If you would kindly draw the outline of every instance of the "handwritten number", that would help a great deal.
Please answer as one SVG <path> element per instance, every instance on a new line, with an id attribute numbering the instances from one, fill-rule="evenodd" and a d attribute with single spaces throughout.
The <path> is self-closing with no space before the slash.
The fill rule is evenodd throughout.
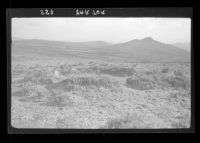
<path id="1" fill-rule="evenodd" d="M 48 14 L 49 16 L 49 13 L 47 9 L 45 11 L 47 16 Z"/>
<path id="2" fill-rule="evenodd" d="M 41 14 L 42 16 L 43 14 L 43 10 L 40 10 Z"/>
<path id="3" fill-rule="evenodd" d="M 44 10 L 40 10 L 41 15 L 53 15 L 53 10 L 51 9 L 52 10 L 45 9 Z"/>

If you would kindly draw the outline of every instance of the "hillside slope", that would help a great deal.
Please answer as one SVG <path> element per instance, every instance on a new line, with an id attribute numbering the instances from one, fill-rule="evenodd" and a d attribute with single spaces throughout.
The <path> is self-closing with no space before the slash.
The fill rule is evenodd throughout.
<path id="1" fill-rule="evenodd" d="M 149 37 L 148 37 L 141 40 L 136 40 L 138 39 L 132 40 L 124 43 L 108 46 L 110 47 L 106 49 L 108 50 L 101 50 L 100 53 L 104 55 L 113 55 L 121 57 L 125 57 L 130 61 L 132 60 L 136 62 L 190 62 L 190 56 L 189 52 L 186 51 L 176 47 L 172 45 L 166 44 L 156 41 Z"/>
<path id="2" fill-rule="evenodd" d="M 12 42 L 12 53 L 15 55 L 22 55 L 26 56 L 29 55 L 42 56 L 65 57 L 65 58 L 75 56 L 73 57 L 86 58 L 91 58 L 103 60 L 111 60 L 127 62 L 166 62 L 190 62 L 190 53 L 186 51 L 176 47 L 172 45 L 162 43 L 155 40 L 149 37 L 148 37 L 141 40 L 137 40 L 137 39 L 129 41 L 124 43 L 116 44 L 111 45 L 107 43 L 102 41 L 82 42 L 65 42 L 57 41 L 39 40 L 35 39 L 31 40 L 20 40 Z"/>
<path id="3" fill-rule="evenodd" d="M 176 44 L 172 44 L 175 46 L 183 49 L 187 51 L 191 51 L 191 47 L 190 43 L 174 43 Z"/>

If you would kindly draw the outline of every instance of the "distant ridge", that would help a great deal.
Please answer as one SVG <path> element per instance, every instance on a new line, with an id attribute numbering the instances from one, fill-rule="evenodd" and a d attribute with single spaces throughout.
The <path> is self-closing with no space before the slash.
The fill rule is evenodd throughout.
<path id="1" fill-rule="evenodd" d="M 115 53 L 117 55 L 124 56 L 131 58 L 135 61 L 142 62 L 186 62 L 190 62 L 190 54 L 189 52 L 172 45 L 163 43 L 155 40 L 154 39 L 150 37 L 147 37 L 140 40 L 136 39 L 131 40 L 127 42 L 122 43 L 109 46 L 109 47 L 106 52 L 102 52 L 102 54 L 108 54 L 112 55 L 112 53 Z"/>
<path id="2" fill-rule="evenodd" d="M 116 44 L 110 44 L 106 42 L 102 41 L 77 42 L 56 41 L 46 40 L 33 39 L 19 40 L 15 40 L 12 44 L 13 50 L 17 52 L 21 52 L 23 54 L 28 54 L 32 53 L 41 54 L 45 54 L 53 56 L 62 56 L 66 57 L 66 54 L 77 57 L 104 59 L 120 60 L 130 62 L 158 62 L 156 63 L 190 62 L 190 53 L 187 51 L 177 47 L 173 45 L 167 44 L 157 41 L 150 37 L 147 37 L 140 40 L 138 39 L 134 39 L 127 42 Z"/>
<path id="3" fill-rule="evenodd" d="M 146 37 L 142 39 L 134 39 L 126 42 L 120 43 L 118 44 L 122 44 L 133 43 L 134 44 L 138 42 L 139 43 L 147 43 L 151 42 L 152 44 L 152 42 L 156 43 L 160 43 L 165 44 L 163 43 L 155 40 L 151 37 Z"/>
<path id="4" fill-rule="evenodd" d="M 174 43 L 173 45 L 182 49 L 186 50 L 187 51 L 191 51 L 191 47 L 190 43 Z"/>
<path id="5" fill-rule="evenodd" d="M 80 42 L 76 42 L 60 41 L 49 40 L 33 39 L 20 39 L 18 40 L 22 40 L 27 43 L 28 42 L 32 43 L 32 44 L 36 43 L 34 44 L 49 44 L 47 45 L 51 44 L 55 45 L 56 44 L 60 45 L 60 44 L 64 46 L 64 45 L 68 47 L 68 46 L 77 47 L 94 47 L 107 46 L 112 45 L 108 43 L 100 40 L 98 41 L 92 41 Z"/>

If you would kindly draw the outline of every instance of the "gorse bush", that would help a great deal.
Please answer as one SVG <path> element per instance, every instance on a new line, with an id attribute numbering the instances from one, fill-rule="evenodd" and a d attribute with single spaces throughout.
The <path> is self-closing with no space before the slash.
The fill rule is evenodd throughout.
<path id="1" fill-rule="evenodd" d="M 52 89 L 58 89 L 66 91 L 71 91 L 75 89 L 77 87 L 78 89 L 79 85 L 81 87 L 85 87 L 85 88 L 89 87 L 89 88 L 93 87 L 97 87 L 97 88 L 101 87 L 108 88 L 106 87 L 111 87 L 112 85 L 110 81 L 108 79 L 104 78 L 99 79 L 92 77 L 73 77 L 68 79 L 68 78 L 61 81 L 57 83 L 54 83 L 48 86 L 50 87 L 47 88 Z"/>
<path id="2" fill-rule="evenodd" d="M 72 69 L 72 66 L 70 65 L 64 64 L 66 65 L 61 65 L 59 68 L 60 73 L 65 76 L 66 76 L 71 73 Z"/>
<path id="3" fill-rule="evenodd" d="M 170 77 L 169 77 L 162 79 L 163 85 L 168 86 L 166 87 L 177 88 L 181 88 L 186 90 L 190 88 L 190 80 L 184 76 L 181 77 L 179 76 L 172 77 L 174 76 Z"/>
<path id="4" fill-rule="evenodd" d="M 13 66 L 12 72 L 13 74 L 17 74 L 18 75 L 24 73 L 26 71 L 24 67 L 19 65 L 18 65 L 14 67 Z"/>
<path id="5" fill-rule="evenodd" d="M 132 129 L 143 128 L 150 128 L 150 125 L 145 123 L 145 122 L 142 115 L 140 115 L 135 113 L 131 115 L 127 114 L 126 116 L 123 116 L 119 118 L 113 118 L 109 120 L 108 121 L 104 126 L 103 128 L 112 129 L 117 129 L 128 128 Z"/>
<path id="6" fill-rule="evenodd" d="M 59 128 L 68 128 L 69 126 L 66 121 L 65 118 L 58 118 L 56 121 L 56 127 Z"/>
<path id="7" fill-rule="evenodd" d="M 167 68 L 163 68 L 165 69 L 162 69 L 161 73 L 168 73 L 169 71 L 169 69 Z"/>
<path id="8" fill-rule="evenodd" d="M 174 71 L 174 75 L 175 75 L 179 77 L 183 77 L 184 76 L 182 72 L 178 71 Z"/>
<path id="9" fill-rule="evenodd" d="M 81 78 L 76 78 L 75 81 L 76 84 L 81 86 L 88 87 L 92 86 L 99 87 L 109 87 L 111 84 L 112 83 L 108 80 L 104 78 L 105 79 L 99 79 L 88 77 L 79 77 Z"/>
<path id="10" fill-rule="evenodd" d="M 49 85 L 53 84 L 52 80 L 48 78 L 49 79 L 43 78 L 42 77 L 39 81 L 40 84 L 43 85 Z"/>
<path id="11" fill-rule="evenodd" d="M 171 126 L 174 128 L 188 128 L 185 123 L 181 122 L 174 122 L 170 124 L 172 125 Z"/>
<path id="12" fill-rule="evenodd" d="M 141 90 L 146 90 L 153 89 L 153 87 L 150 83 L 149 81 L 143 79 L 137 78 L 127 78 L 126 81 L 126 86 L 132 88 L 132 89 Z"/>
<path id="13" fill-rule="evenodd" d="M 33 74 L 31 76 L 34 78 L 39 78 L 43 76 L 43 72 L 38 70 L 34 71 L 30 74 Z"/>
<path id="14" fill-rule="evenodd" d="M 39 99 L 41 98 L 37 96 L 28 96 L 30 97 L 26 97 L 19 99 L 19 101 L 26 102 L 34 102 Z"/>
<path id="15" fill-rule="evenodd" d="M 12 95 L 15 96 L 20 97 L 24 97 L 28 96 L 29 92 L 26 88 L 24 88 L 20 90 L 13 93 Z"/>
<path id="16" fill-rule="evenodd" d="M 136 71 L 132 68 L 122 67 L 100 67 L 95 66 L 91 67 L 92 71 L 99 74 L 105 74 L 113 76 L 120 77 L 130 76 L 134 74 L 135 72 Z"/>
<path id="17" fill-rule="evenodd" d="M 43 72 L 39 70 L 33 70 L 35 71 L 30 71 L 26 73 L 26 74 L 22 80 L 18 81 L 20 83 L 25 82 L 23 83 L 29 82 L 36 83 L 43 80 L 43 81 L 47 79 L 47 77 L 46 73 Z"/>
<path id="18" fill-rule="evenodd" d="M 67 79 L 63 80 L 57 83 L 50 84 L 47 88 L 50 89 L 57 89 L 67 91 L 71 91 L 75 88 L 74 81 L 71 79 Z"/>
<path id="19" fill-rule="evenodd" d="M 132 69 L 126 68 L 104 68 L 106 69 L 101 69 L 100 72 L 101 73 L 110 75 L 122 77 L 126 76 L 130 76 L 134 74 L 134 71 Z"/>
<path id="20" fill-rule="evenodd" d="M 46 106 L 50 106 L 61 107 L 65 107 L 67 104 L 64 99 L 64 97 L 60 96 L 51 96 L 49 97 L 48 97 L 46 102 L 41 104 L 41 105 Z"/>

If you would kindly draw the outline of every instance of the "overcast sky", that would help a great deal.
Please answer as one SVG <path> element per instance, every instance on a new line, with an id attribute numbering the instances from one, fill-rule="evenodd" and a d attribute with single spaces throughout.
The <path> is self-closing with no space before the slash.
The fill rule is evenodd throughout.
<path id="1" fill-rule="evenodd" d="M 53 40 L 74 42 L 93 41 L 100 40 L 113 43 L 117 43 L 126 42 L 130 40 L 137 39 L 141 39 L 146 37 L 150 37 L 161 42 L 168 43 L 178 43 L 176 42 L 186 43 L 190 42 L 191 34 L 191 20 L 188 18 L 12 18 L 12 37 L 16 37 L 28 39 L 40 39 Z"/>

